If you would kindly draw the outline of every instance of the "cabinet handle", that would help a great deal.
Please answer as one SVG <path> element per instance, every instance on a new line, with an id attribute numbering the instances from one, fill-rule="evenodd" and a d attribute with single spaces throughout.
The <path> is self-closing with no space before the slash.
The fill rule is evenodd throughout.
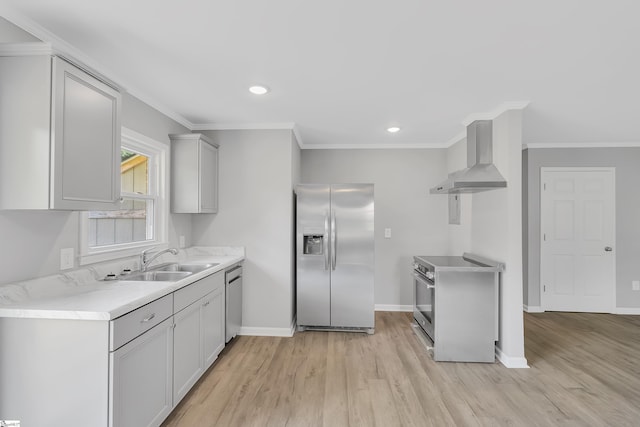
<path id="1" fill-rule="evenodd" d="M 152 314 L 145 318 L 141 320 L 141 323 L 145 323 L 150 321 L 151 320 L 155 317 L 155 313 L 152 313 Z"/>

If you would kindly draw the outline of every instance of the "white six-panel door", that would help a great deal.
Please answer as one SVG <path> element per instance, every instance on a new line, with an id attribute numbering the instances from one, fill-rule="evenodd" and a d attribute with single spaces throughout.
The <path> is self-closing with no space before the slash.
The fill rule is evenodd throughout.
<path id="1" fill-rule="evenodd" d="M 615 309 L 615 168 L 541 168 L 541 307 L 546 311 L 611 312 Z"/>

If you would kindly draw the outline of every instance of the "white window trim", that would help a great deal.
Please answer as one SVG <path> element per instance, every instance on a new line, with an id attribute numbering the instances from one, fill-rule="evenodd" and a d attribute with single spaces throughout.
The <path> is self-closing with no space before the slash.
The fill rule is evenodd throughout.
<path id="1" fill-rule="evenodd" d="M 98 247 L 88 247 L 89 224 L 88 212 L 80 212 L 80 240 L 79 245 L 80 251 L 79 264 L 84 265 L 138 255 L 142 250 L 154 247 L 161 249 L 168 247 L 168 218 L 169 214 L 168 203 L 168 152 L 169 146 L 125 127 L 122 127 L 122 145 L 131 147 L 155 160 L 154 168 L 157 179 L 149 179 L 149 186 L 157 185 L 158 195 L 156 199 L 156 205 L 154 209 L 155 215 L 153 219 L 154 227 L 154 239 L 143 242 L 136 242 Z"/>

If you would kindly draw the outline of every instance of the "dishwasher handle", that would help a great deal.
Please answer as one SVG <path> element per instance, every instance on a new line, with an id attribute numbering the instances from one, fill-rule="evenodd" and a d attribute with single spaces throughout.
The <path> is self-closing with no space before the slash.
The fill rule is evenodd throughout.
<path id="1" fill-rule="evenodd" d="M 242 276 L 242 266 L 240 265 L 236 265 L 236 266 L 225 271 L 225 283 L 228 284 L 232 282 L 238 278 Z"/>

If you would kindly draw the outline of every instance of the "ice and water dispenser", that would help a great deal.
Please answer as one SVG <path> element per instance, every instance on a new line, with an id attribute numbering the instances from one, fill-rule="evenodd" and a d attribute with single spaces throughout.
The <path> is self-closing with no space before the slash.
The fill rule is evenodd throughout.
<path id="1" fill-rule="evenodd" d="M 324 243 L 323 245 L 324 236 L 315 234 L 311 235 L 306 235 L 306 233 L 303 237 L 303 254 L 308 255 L 322 255 L 323 251 Z"/>

